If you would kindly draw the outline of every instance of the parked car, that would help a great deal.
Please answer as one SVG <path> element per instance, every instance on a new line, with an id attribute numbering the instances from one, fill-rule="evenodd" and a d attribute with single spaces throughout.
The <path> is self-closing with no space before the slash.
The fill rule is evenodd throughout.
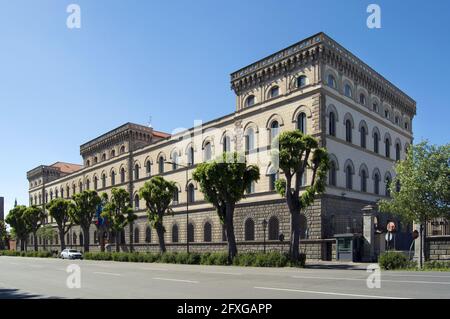
<path id="1" fill-rule="evenodd" d="M 83 257 L 82 253 L 76 250 L 72 249 L 65 249 L 61 252 L 60 257 L 60 258 L 65 259 L 83 259 Z"/>

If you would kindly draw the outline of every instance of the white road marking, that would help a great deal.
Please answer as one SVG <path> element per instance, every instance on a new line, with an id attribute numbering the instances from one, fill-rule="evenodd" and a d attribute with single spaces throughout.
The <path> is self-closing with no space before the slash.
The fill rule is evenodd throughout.
<path id="1" fill-rule="evenodd" d="M 151 278 L 154 280 L 171 281 L 177 282 L 194 283 L 196 284 L 200 282 L 197 281 L 185 280 L 176 279 L 166 278 Z"/>
<path id="2" fill-rule="evenodd" d="M 450 275 L 428 275 L 416 274 L 412 275 L 406 274 L 387 274 L 381 273 L 381 276 L 399 277 L 421 277 L 438 278 L 446 278 L 450 279 Z"/>
<path id="3" fill-rule="evenodd" d="M 292 276 L 292 278 L 303 279 L 309 279 L 330 280 L 336 280 L 357 281 L 365 281 L 368 279 L 366 278 L 354 278 L 334 277 L 325 277 L 305 276 Z M 381 279 L 381 282 L 405 283 L 420 284 L 433 284 L 446 285 L 450 285 L 450 282 L 445 282 L 425 281 L 415 281 L 399 280 L 395 280 Z"/>
<path id="4" fill-rule="evenodd" d="M 362 298 L 366 298 L 387 299 L 409 299 L 411 298 L 393 297 L 386 296 L 370 295 L 356 294 L 338 293 L 334 292 L 312 291 L 306 290 L 290 289 L 284 288 L 262 287 L 254 287 L 254 289 L 267 290 L 283 291 L 292 292 L 296 292 L 310 294 L 330 295 L 339 296 L 353 297 Z"/>
<path id="5" fill-rule="evenodd" d="M 164 269 L 152 268 L 145 268 L 143 267 L 138 269 L 143 270 L 158 271 L 169 271 L 168 269 Z"/>
<path id="6" fill-rule="evenodd" d="M 120 274 L 116 273 L 100 272 L 92 272 L 95 274 L 105 275 L 116 276 L 123 276 Z"/>
<path id="7" fill-rule="evenodd" d="M 231 275 L 239 276 L 243 274 L 242 273 L 238 273 L 226 272 L 221 272 L 207 271 L 203 271 L 200 273 L 211 274 L 216 274 Z"/>
<path id="8" fill-rule="evenodd" d="M 38 265 L 28 265 L 29 267 L 36 268 L 44 268 L 44 266 Z"/>

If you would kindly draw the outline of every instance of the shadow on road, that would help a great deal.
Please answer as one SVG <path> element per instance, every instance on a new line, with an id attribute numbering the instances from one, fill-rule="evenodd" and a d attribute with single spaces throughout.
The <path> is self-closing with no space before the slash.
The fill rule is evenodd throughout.
<path id="1" fill-rule="evenodd" d="M 35 294 L 31 294 L 24 292 L 19 291 L 18 289 L 12 289 L 0 288 L 0 299 L 58 299 L 60 298 L 52 297 L 48 297 L 40 295 Z"/>
<path id="2" fill-rule="evenodd" d="M 367 266 L 356 265 L 348 264 L 306 264 L 305 267 L 307 269 L 320 269 L 339 270 L 363 270 L 365 271 Z"/>

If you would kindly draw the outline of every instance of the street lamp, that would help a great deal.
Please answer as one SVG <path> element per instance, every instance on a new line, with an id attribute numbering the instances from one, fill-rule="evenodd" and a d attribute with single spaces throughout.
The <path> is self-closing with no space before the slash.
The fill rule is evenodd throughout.
<path id="1" fill-rule="evenodd" d="M 266 253 L 266 231 L 267 225 L 268 223 L 266 219 L 265 218 L 262 222 L 263 229 L 264 239 L 264 253 Z"/>
<path id="2" fill-rule="evenodd" d="M 186 194 L 186 247 L 188 255 L 189 253 L 189 199 L 188 180 L 188 171 L 190 166 L 186 165 L 184 165 L 169 161 L 165 161 L 166 164 L 169 164 L 174 165 L 175 169 L 179 166 L 185 168 L 186 176 L 186 188 L 185 186 Z"/>

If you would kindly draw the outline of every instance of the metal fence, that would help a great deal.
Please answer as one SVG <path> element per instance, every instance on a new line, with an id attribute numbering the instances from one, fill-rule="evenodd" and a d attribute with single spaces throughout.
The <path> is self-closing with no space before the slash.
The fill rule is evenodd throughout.
<path id="1" fill-rule="evenodd" d="M 450 235 L 450 223 L 447 219 L 439 218 L 441 219 L 436 219 L 432 221 L 427 224 L 427 235 L 430 236 L 441 236 Z"/>

